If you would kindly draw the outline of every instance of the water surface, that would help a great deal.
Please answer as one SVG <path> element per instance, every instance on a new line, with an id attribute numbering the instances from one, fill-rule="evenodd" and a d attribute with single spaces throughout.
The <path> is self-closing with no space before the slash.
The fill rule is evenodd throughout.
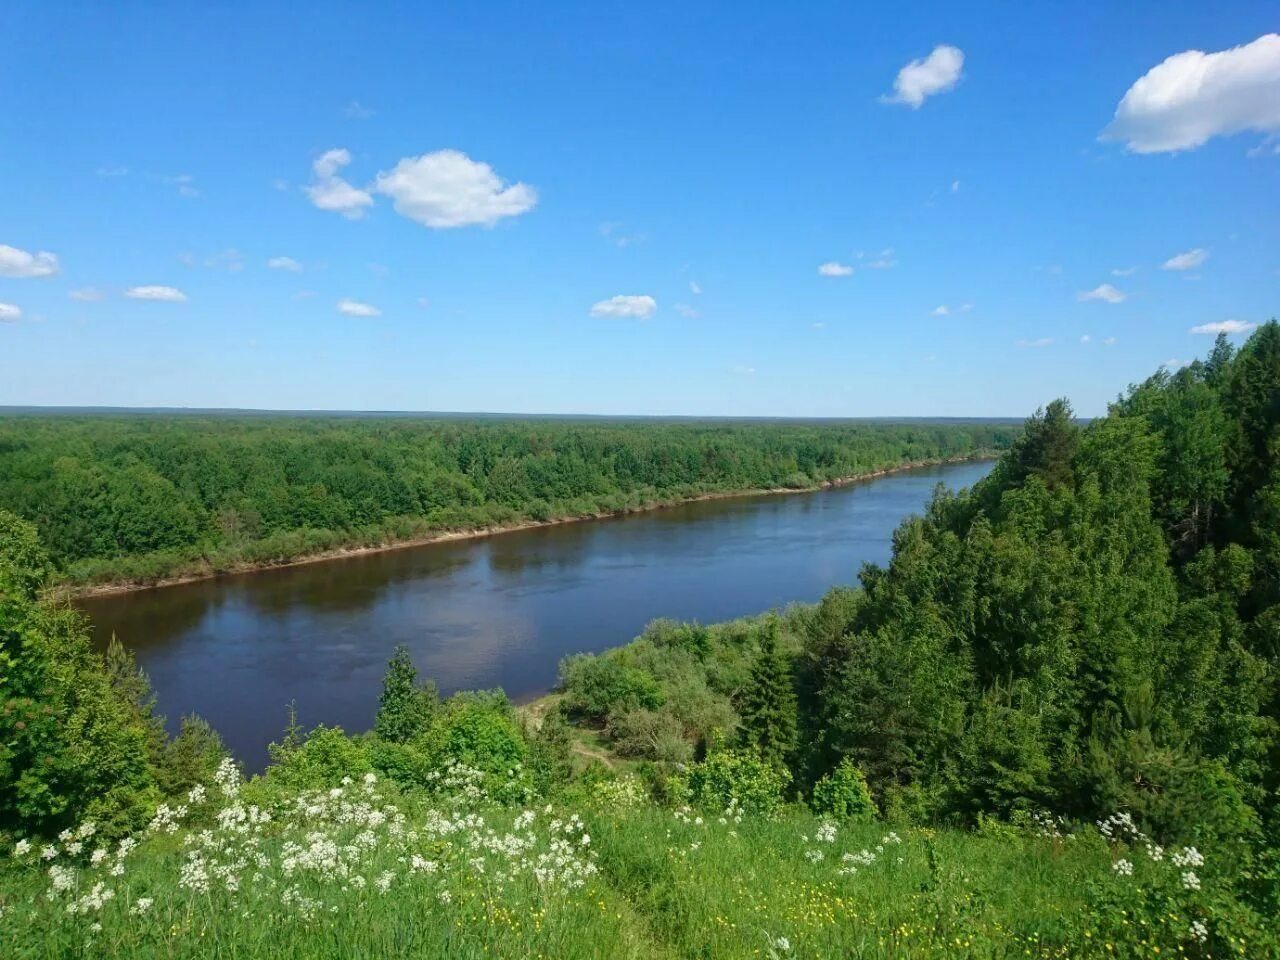
<path id="1" fill-rule="evenodd" d="M 601 650 L 628 642 L 654 617 L 713 622 L 799 601 L 815 601 L 834 584 L 854 582 L 862 563 L 888 561 L 893 530 L 906 515 L 920 512 L 939 481 L 954 489 L 970 485 L 990 471 L 991 463 L 966 463 L 914 470 L 817 493 L 710 500 L 627 517 L 531 529 L 482 539 L 447 542 L 82 601 L 102 644 L 113 632 L 136 654 L 173 729 L 180 715 L 197 712 L 218 730 L 238 757 L 255 770 L 265 762 L 267 743 L 280 736 L 291 700 L 304 726 L 324 722 L 358 732 L 371 726 L 385 664 L 396 644 L 407 644 L 421 673 L 434 678 L 443 691 L 501 686 L 516 700 L 546 691 L 555 683 L 558 660 L 570 652 Z"/>

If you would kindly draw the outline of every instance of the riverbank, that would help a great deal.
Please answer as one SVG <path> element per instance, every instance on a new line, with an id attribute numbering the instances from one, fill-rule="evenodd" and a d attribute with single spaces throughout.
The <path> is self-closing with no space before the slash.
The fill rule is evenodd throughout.
<path id="1" fill-rule="evenodd" d="M 482 527 L 436 531 L 426 535 L 403 538 L 392 537 L 373 543 L 359 543 L 356 537 L 348 544 L 302 554 L 263 559 L 236 561 L 216 566 L 206 558 L 193 559 L 190 566 L 170 575 L 151 578 L 126 578 L 80 583 L 64 580 L 53 588 L 55 595 L 68 600 L 108 596 L 189 584 L 223 577 L 244 575 L 269 570 L 313 564 L 440 543 L 477 539 L 525 530 L 620 517 L 672 508 L 696 502 L 757 496 L 811 493 L 875 479 L 911 470 L 958 463 L 990 461 L 998 457 L 999 452 L 987 450 L 964 456 L 916 460 L 804 486 L 711 491 L 689 496 L 658 500 L 617 510 L 588 512 L 539 520 L 531 519 Z"/>

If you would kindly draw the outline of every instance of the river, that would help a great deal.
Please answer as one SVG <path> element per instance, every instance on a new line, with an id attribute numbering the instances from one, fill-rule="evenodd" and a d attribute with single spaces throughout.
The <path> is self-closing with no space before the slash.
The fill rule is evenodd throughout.
<path id="1" fill-rule="evenodd" d="M 625 517 L 528 529 L 486 538 L 443 542 L 81 601 L 102 645 L 113 633 L 137 655 L 172 731 L 181 715 L 195 712 L 214 726 L 249 769 L 261 769 L 269 742 L 280 737 L 291 701 L 304 727 L 323 722 L 357 732 L 371 726 L 386 662 L 397 643 L 407 645 L 421 674 L 435 679 L 442 692 L 500 686 L 514 699 L 532 697 L 553 687 L 559 660 L 568 653 L 601 650 L 628 642 L 656 617 L 712 622 L 819 598 L 831 585 L 853 583 L 862 564 L 889 560 L 892 532 L 904 517 L 922 510 L 938 482 L 953 488 L 969 486 L 991 470 L 990 461 L 921 468 L 819 492 L 707 500 Z"/>

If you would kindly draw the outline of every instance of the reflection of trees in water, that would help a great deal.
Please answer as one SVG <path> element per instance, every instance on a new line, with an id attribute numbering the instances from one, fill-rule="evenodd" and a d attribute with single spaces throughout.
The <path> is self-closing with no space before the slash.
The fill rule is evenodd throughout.
<path id="1" fill-rule="evenodd" d="M 105 649 L 114 633 L 125 647 L 138 651 L 167 645 L 175 638 L 194 630 L 221 599 L 222 591 L 217 581 L 202 581 L 190 584 L 82 600 L 77 604 L 89 617 L 92 628 L 92 639 L 96 648 Z"/>
<path id="2" fill-rule="evenodd" d="M 417 548 L 408 548 L 270 570 L 235 578 L 227 583 L 255 612 L 275 616 L 291 615 L 300 607 L 328 613 L 342 613 L 371 609 L 378 605 L 390 589 L 399 584 L 450 576 L 471 564 L 475 558 L 470 551 L 458 551 L 454 545 L 425 545 Z"/>

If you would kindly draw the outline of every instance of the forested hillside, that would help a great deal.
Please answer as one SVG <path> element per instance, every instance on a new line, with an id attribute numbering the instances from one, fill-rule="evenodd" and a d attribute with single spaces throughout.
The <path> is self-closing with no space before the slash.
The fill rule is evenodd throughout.
<path id="1" fill-rule="evenodd" d="M 920 422 L 696 422 L 273 416 L 240 417 L 159 415 L 0 416 L 0 506 L 34 522 L 61 575 L 74 580 L 146 579 L 275 562 L 339 547 L 415 539 L 441 532 L 630 510 L 712 492 L 804 487 L 914 462 L 1003 450 L 1017 433 L 1017 424 L 986 421 Z"/>
<path id="2" fill-rule="evenodd" d="M 1268 323 L 1236 352 L 1221 338 L 1208 359 L 1131 387 L 1102 419 L 1081 426 L 1061 400 L 1035 414 L 989 476 L 967 492 L 937 494 L 926 515 L 902 523 L 889 566 L 861 570 L 859 587 L 837 587 L 821 603 L 715 626 L 658 622 L 627 648 L 565 660 L 556 697 L 520 712 L 499 691 L 440 697 L 401 649 L 389 663 L 374 730 L 355 735 L 333 728 L 283 730 L 265 774 L 246 782 L 214 732 L 194 718 L 168 741 L 126 651 L 92 654 L 83 621 L 41 590 L 54 571 L 32 525 L 0 510 L 0 848 L 0 940 L 18 957 L 326 957 L 336 955 L 448 957 L 974 957 L 1280 957 L 1280 782 L 1280 324 Z"/>

